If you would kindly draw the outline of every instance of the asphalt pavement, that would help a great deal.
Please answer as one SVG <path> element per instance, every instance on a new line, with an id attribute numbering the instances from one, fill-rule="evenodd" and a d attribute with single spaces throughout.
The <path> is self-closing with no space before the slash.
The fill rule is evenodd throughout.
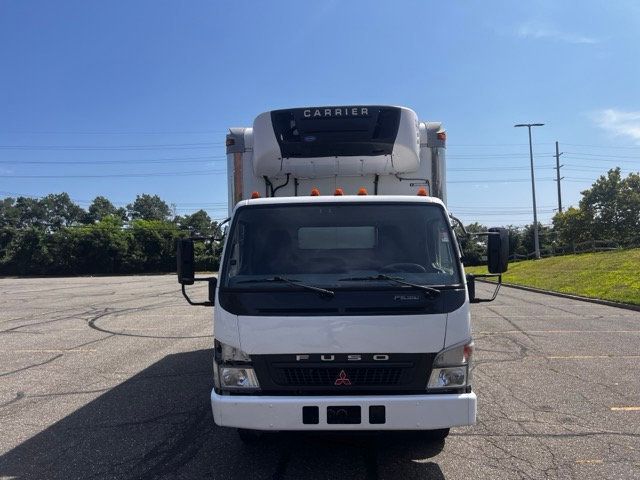
<path id="1" fill-rule="evenodd" d="M 527 479 L 531 478 L 622 479 L 640 478 L 640 312 L 504 288 L 495 302 L 473 306 L 473 325 L 476 341 L 474 388 L 479 398 L 477 426 L 453 429 L 445 443 L 430 443 L 418 434 L 269 434 L 255 445 L 244 446 L 234 431 L 214 426 L 208 398 L 212 383 L 211 325 L 212 309 L 188 306 L 181 296 L 174 275 L 160 276 L 27 279 L 0 279 L 0 479 L 365 479 Z M 488 295 L 490 286 L 480 285 L 477 291 Z M 204 285 L 196 290 L 204 296 Z"/>

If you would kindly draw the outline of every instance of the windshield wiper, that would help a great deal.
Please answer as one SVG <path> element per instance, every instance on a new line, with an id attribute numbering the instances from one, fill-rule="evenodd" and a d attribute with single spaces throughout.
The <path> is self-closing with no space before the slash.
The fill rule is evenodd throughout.
<path id="1" fill-rule="evenodd" d="M 275 276 L 271 278 L 256 279 L 254 280 L 244 280 L 236 282 L 238 283 L 264 283 L 279 282 L 288 284 L 294 286 L 300 287 L 308 290 L 313 291 L 323 296 L 333 297 L 336 293 L 334 291 L 299 282 L 299 281 L 279 276 Z"/>
<path id="2" fill-rule="evenodd" d="M 431 294 L 435 296 L 440 294 L 442 292 L 440 290 L 435 288 L 424 285 L 408 282 L 402 278 L 394 277 L 388 275 L 381 274 L 377 275 L 362 277 L 357 277 L 343 278 L 338 281 L 368 281 L 383 280 L 392 282 L 408 286 L 415 288 L 420 289 Z"/>

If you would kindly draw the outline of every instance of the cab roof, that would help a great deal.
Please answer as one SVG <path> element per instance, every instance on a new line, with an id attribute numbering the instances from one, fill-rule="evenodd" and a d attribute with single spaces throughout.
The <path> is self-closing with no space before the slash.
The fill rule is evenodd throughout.
<path id="1" fill-rule="evenodd" d="M 324 203 L 430 203 L 439 205 L 446 208 L 444 204 L 439 198 L 426 196 L 392 195 L 321 195 L 317 196 L 274 197 L 272 197 L 243 200 L 237 203 L 235 209 L 246 206 L 261 205 L 309 204 Z"/>

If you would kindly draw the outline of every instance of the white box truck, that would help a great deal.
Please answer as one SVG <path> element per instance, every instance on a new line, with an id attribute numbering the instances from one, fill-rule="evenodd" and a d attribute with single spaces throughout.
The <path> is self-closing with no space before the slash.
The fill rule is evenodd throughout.
<path id="1" fill-rule="evenodd" d="M 475 424 L 477 400 L 470 381 L 473 344 L 470 321 L 470 304 L 476 300 L 473 276 L 465 277 L 460 250 L 446 206 L 445 156 L 446 134 L 440 123 L 420 122 L 415 112 L 404 107 L 368 105 L 297 108 L 271 111 L 257 116 L 251 128 L 232 128 L 226 138 L 230 218 L 218 278 L 195 278 L 193 242 L 200 239 L 184 239 L 178 243 L 178 276 L 184 296 L 193 304 L 185 287 L 199 280 L 209 282 L 209 300 L 198 304 L 215 307 L 212 409 L 216 425 L 237 428 L 243 440 L 255 440 L 261 431 L 322 430 L 427 430 L 431 437 L 443 439 L 451 427 Z M 498 276 L 507 269 L 508 240 L 504 229 L 491 229 L 487 233 L 489 271 Z"/>

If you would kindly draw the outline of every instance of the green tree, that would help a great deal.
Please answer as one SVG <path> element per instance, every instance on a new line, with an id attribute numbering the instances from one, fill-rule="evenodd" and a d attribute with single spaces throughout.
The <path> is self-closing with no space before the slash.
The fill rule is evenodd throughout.
<path id="1" fill-rule="evenodd" d="M 212 221 L 207 212 L 201 209 L 192 214 L 177 218 L 177 222 L 181 228 L 189 230 L 192 236 L 210 236 L 217 235 L 219 232 L 217 222 Z"/>
<path id="2" fill-rule="evenodd" d="M 171 215 L 171 211 L 168 205 L 157 195 L 141 194 L 143 195 L 137 195 L 136 200 L 132 203 L 127 205 L 128 214 L 132 220 L 138 220 L 163 221 L 168 220 Z"/>
<path id="3" fill-rule="evenodd" d="M 553 218 L 553 228 L 557 236 L 558 243 L 563 246 L 574 246 L 579 243 L 587 241 L 592 238 L 592 219 L 584 210 L 573 207 L 571 207 L 563 212 L 558 212 Z"/>
<path id="4" fill-rule="evenodd" d="M 46 209 L 44 205 L 37 199 L 29 197 L 18 197 L 15 203 L 15 208 L 17 209 L 18 217 L 18 228 L 26 228 L 34 226 L 39 227 L 45 227 L 48 222 Z"/>
<path id="5" fill-rule="evenodd" d="M 0 261 L 0 270 L 4 273 L 22 275 L 51 273 L 52 267 L 58 259 L 51 252 L 47 241 L 48 237 L 47 232 L 40 228 L 36 227 L 29 227 L 18 231 L 5 248 L 4 256 Z"/>
<path id="6" fill-rule="evenodd" d="M 15 204 L 15 198 L 8 197 L 0 200 L 0 228 L 15 227 L 19 226 L 20 213 L 18 209 Z"/>
<path id="7" fill-rule="evenodd" d="M 58 194 L 49 194 L 38 201 L 43 209 L 46 222 L 52 229 L 59 229 L 65 226 L 72 225 L 81 221 L 86 214 L 82 208 L 72 201 L 67 193 L 65 192 Z"/>
<path id="8" fill-rule="evenodd" d="M 539 245 L 541 252 L 548 251 L 553 247 L 553 240 L 552 229 L 548 226 L 543 225 L 538 221 L 538 229 Z M 521 242 L 523 248 L 526 255 L 533 253 L 535 250 L 535 240 L 534 242 L 535 233 L 534 224 L 530 224 L 525 226 L 522 231 Z"/>
<path id="9" fill-rule="evenodd" d="M 68 264 L 61 268 L 69 273 L 79 274 L 94 273 L 119 273 L 125 271 L 126 261 L 128 253 L 130 232 L 122 228 L 120 220 L 116 217 L 109 215 L 97 223 L 77 228 L 67 229 L 56 234 L 56 249 L 63 259 L 68 259 Z"/>
<path id="10" fill-rule="evenodd" d="M 592 232 L 595 239 L 604 240 L 612 239 L 624 242 L 638 235 L 640 228 L 640 174 L 632 173 L 626 178 L 622 178 L 621 171 L 619 167 L 608 171 L 606 176 L 602 174 L 590 188 L 582 192 L 583 197 L 580 201 L 579 206 L 590 223 Z"/>
<path id="11" fill-rule="evenodd" d="M 127 213 L 125 208 L 116 208 L 110 200 L 103 196 L 96 196 L 88 208 L 87 223 L 99 222 L 106 218 L 111 216 L 123 220 L 127 220 Z"/>
<path id="12" fill-rule="evenodd" d="M 36 227 L 54 229 L 58 229 L 81 221 L 87 213 L 82 208 L 72 201 L 67 193 L 64 192 L 59 194 L 50 194 L 40 199 L 25 197 L 18 197 L 14 204 L 11 206 L 12 199 L 5 199 L 5 214 L 9 214 L 12 219 L 18 219 L 15 223 L 17 227 L 21 228 Z"/>
<path id="13" fill-rule="evenodd" d="M 150 220 L 137 220 L 132 222 L 129 230 L 130 234 L 128 238 L 129 244 L 128 250 L 129 254 L 127 258 L 128 263 L 127 268 L 132 271 L 141 272 L 163 272 L 174 271 L 176 267 L 176 238 L 180 237 L 180 232 L 175 224 L 166 221 Z"/>

